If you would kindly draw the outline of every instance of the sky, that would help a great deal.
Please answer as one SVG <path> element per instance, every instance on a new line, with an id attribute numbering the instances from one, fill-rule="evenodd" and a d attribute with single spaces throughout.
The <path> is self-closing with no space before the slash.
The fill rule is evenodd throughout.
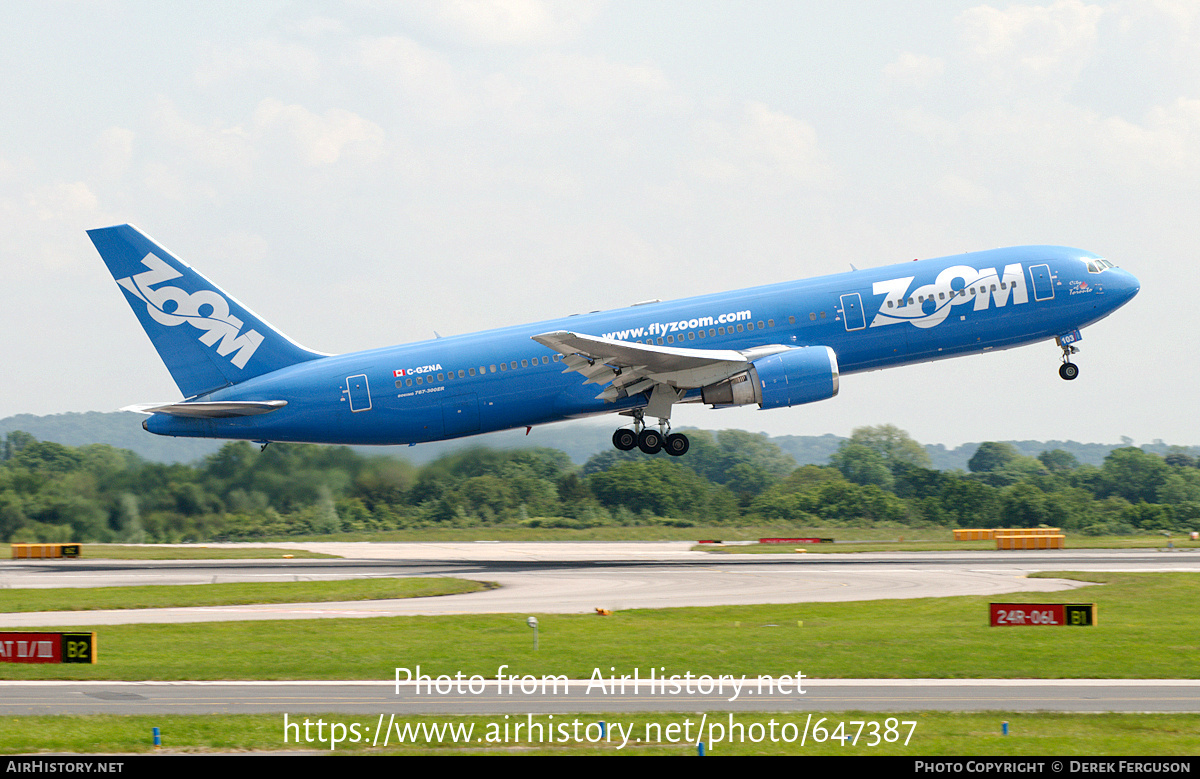
<path id="1" fill-rule="evenodd" d="M 843 377 L 837 399 L 785 410 L 678 408 L 674 424 L 798 435 L 847 434 L 860 425 L 895 424 L 925 444 L 1017 439 L 1200 444 L 1200 367 L 1190 333 L 1199 332 L 1200 166 L 1200 3 L 1189 0 L 980 5 L 975 2 L 772 2 L 543 0 L 160 2 L 12 0 L 0 30 L 0 416 L 100 410 L 181 397 L 84 232 L 110 224 L 134 223 L 298 342 L 317 351 L 341 353 L 627 305 L 651 298 L 669 299 L 1009 245 L 1056 244 L 1091 250 L 1138 276 L 1143 290 L 1128 306 L 1082 332 L 1079 380 L 1062 382 L 1053 341 L 990 354 Z"/>

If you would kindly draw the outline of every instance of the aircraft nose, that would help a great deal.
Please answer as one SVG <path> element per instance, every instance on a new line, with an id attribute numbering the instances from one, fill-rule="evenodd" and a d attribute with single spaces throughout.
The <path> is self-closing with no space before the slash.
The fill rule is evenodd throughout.
<path id="1" fill-rule="evenodd" d="M 1133 298 L 1140 290 L 1140 283 L 1134 275 L 1126 271 L 1119 269 L 1115 269 L 1118 270 L 1117 282 L 1114 286 L 1110 286 L 1110 291 L 1115 293 L 1121 297 L 1122 304 Z"/>

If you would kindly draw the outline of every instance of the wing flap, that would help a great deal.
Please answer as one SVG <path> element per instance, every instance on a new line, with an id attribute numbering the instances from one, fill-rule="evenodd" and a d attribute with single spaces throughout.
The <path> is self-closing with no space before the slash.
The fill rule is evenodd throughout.
<path id="1" fill-rule="evenodd" d="M 719 349 L 696 349 L 671 347 L 635 343 L 565 331 L 558 331 L 532 336 L 533 340 L 564 355 L 569 369 L 575 369 L 578 362 L 603 362 L 614 367 L 626 368 L 641 367 L 652 373 L 670 373 L 705 367 L 718 363 L 725 363 L 735 366 L 745 366 L 746 357 L 738 351 Z"/>
<path id="2" fill-rule="evenodd" d="M 585 377 L 584 384 L 608 385 L 596 398 L 611 402 L 656 389 L 659 384 L 677 390 L 694 389 L 721 381 L 748 369 L 750 358 L 747 353 L 724 349 L 693 349 L 635 343 L 565 331 L 558 331 L 532 336 L 533 340 L 562 354 L 566 365 L 564 373 L 577 372 Z M 787 347 L 767 347 L 773 351 Z"/>

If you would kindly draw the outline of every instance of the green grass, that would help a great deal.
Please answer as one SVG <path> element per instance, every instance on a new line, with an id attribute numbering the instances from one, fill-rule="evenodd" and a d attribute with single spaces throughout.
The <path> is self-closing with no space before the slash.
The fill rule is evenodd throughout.
<path id="1" fill-rule="evenodd" d="M 596 668 L 624 673 L 653 664 L 678 674 L 795 674 L 831 678 L 1196 678 L 1200 633 L 1200 573 L 1086 573 L 1086 578 L 1107 583 L 1071 592 L 850 602 L 617 611 L 613 616 L 540 614 L 540 651 L 533 653 L 524 614 L 399 617 L 367 619 L 102 626 L 98 630 L 99 662 L 96 666 L 2 665 L 0 677 L 16 679 L 62 678 L 141 680 L 204 679 L 390 679 L 396 667 L 422 666 L 422 673 L 494 677 L 502 664 L 509 674 L 562 674 L 588 679 Z M 987 627 L 988 600 L 1023 602 L 1097 602 L 1099 606 L 1097 627 Z"/>
<path id="2" fill-rule="evenodd" d="M 136 545 L 83 544 L 81 559 L 157 560 L 228 559 L 248 559 L 281 558 L 287 554 L 299 559 L 316 559 L 329 558 L 340 559 L 340 556 L 295 549 L 260 547 L 229 547 Z"/>
<path id="3" fill-rule="evenodd" d="M 151 728 L 160 727 L 164 751 L 189 754 L 306 749 L 330 753 L 328 737 L 334 723 L 343 726 L 348 739 L 334 751 L 353 754 L 408 754 L 695 755 L 695 743 L 681 743 L 688 726 L 694 742 L 703 715 L 692 713 L 580 714 L 534 715 L 547 734 L 549 724 L 569 723 L 570 743 L 532 744 L 525 738 L 514 744 L 512 725 L 526 716 L 396 716 L 395 723 L 472 726 L 470 743 L 457 745 L 448 740 L 385 748 L 369 745 L 380 720 L 378 715 L 288 713 L 289 722 L 299 722 L 284 743 L 284 715 L 110 716 L 0 717 L 0 753 L 151 753 Z M 732 721 L 746 729 L 744 743 L 729 743 L 730 713 L 709 712 L 704 729 L 707 752 L 711 756 L 767 754 L 814 755 L 1011 756 L 1193 756 L 1200 751 L 1200 714 L 1097 714 L 904 712 L 767 713 L 733 713 Z M 823 728 L 832 733 L 841 721 L 859 741 L 846 747 L 827 737 L 823 743 L 814 742 L 813 727 L 824 716 Z M 593 737 L 598 737 L 597 721 L 608 722 L 613 743 L 574 743 L 575 721 L 581 722 L 578 732 L 583 740 L 590 724 Z M 511 728 L 508 743 L 485 743 L 490 733 L 502 740 L 506 724 Z M 895 719 L 896 742 L 884 742 L 889 719 Z M 312 743 L 295 744 L 296 737 L 304 738 L 303 720 L 308 719 Z M 667 726 L 680 726 L 674 744 L 668 740 Z M 619 734 L 628 729 L 632 737 L 622 749 Z M 796 736 L 810 725 L 805 745 Z M 1001 735 L 1001 721 L 1009 722 L 1009 736 Z M 315 743 L 319 731 L 325 734 L 325 744 Z M 716 741 L 720 728 L 725 729 L 725 741 Z M 758 744 L 749 739 L 760 732 L 764 735 Z M 776 742 L 770 741 L 773 720 Z M 872 722 L 880 724 L 873 736 Z M 350 742 L 356 732 L 360 743 Z"/>
<path id="4" fill-rule="evenodd" d="M 0 613 L 46 611 L 75 611 L 119 609 L 168 608 L 233 605 L 371 600 L 434 596 L 477 591 L 488 588 L 488 584 L 455 578 L 373 578 L 351 580 L 263 583 L 234 583 L 106 587 L 96 588 L 12 589 L 0 590 Z"/>

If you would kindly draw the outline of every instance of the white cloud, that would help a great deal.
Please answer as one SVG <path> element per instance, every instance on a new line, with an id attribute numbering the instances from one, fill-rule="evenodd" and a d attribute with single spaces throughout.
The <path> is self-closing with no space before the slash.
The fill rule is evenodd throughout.
<path id="1" fill-rule="evenodd" d="M 303 37 L 318 38 L 327 35 L 345 32 L 345 27 L 342 21 L 332 17 L 316 15 L 292 23 L 286 26 L 287 31 Z"/>
<path id="2" fill-rule="evenodd" d="M 933 80 L 944 72 L 945 64 L 944 59 L 908 52 L 902 52 L 896 60 L 885 66 L 883 72 L 886 79 L 891 82 L 914 85 L 923 85 Z"/>
<path id="3" fill-rule="evenodd" d="M 543 97 L 546 104 L 554 108 L 564 107 L 573 111 L 592 114 L 619 111 L 642 105 L 649 99 L 660 100 L 670 87 L 666 75 L 656 67 L 644 64 L 632 65 L 594 56 L 549 52 L 528 60 L 522 68 L 523 74 L 535 89 L 529 90 Z"/>
<path id="4" fill-rule="evenodd" d="M 152 115 L 162 137 L 185 152 L 190 162 L 196 162 L 209 167 L 230 170 L 242 177 L 250 175 L 255 154 L 251 141 L 244 129 L 238 126 L 222 127 L 214 123 L 206 127 L 196 124 L 184 118 L 172 103 L 161 98 Z"/>
<path id="5" fill-rule="evenodd" d="M 97 197 L 85 183 L 81 181 L 40 186 L 28 195 L 28 201 L 34 216 L 41 221 L 61 221 L 74 219 L 82 215 L 87 215 L 95 211 L 98 205 Z"/>
<path id="6" fill-rule="evenodd" d="M 1092 54 L 1097 38 L 1097 26 L 1105 10 L 1098 6 L 1085 4 L 1079 0 L 1058 0 L 1047 6 L 1014 5 L 1002 10 L 989 6 L 972 8 L 960 15 L 957 22 L 969 58 L 990 73 L 993 89 L 997 84 L 1007 87 L 1031 78 L 1067 85 L 1076 78 Z"/>
<path id="7" fill-rule="evenodd" d="M 953 173 L 947 173 L 936 184 L 938 190 L 950 200 L 972 206 L 986 205 L 994 199 L 990 190 L 974 181 Z"/>
<path id="8" fill-rule="evenodd" d="M 116 177 L 121 175 L 128 167 L 133 157 L 133 152 L 135 133 L 129 129 L 113 126 L 104 131 L 97 143 L 99 166 L 102 173 L 109 177 Z"/>
<path id="9" fill-rule="evenodd" d="M 318 115 L 299 105 L 286 105 L 276 99 L 264 99 L 257 107 L 252 120 L 256 140 L 270 140 L 275 134 L 281 134 L 290 139 L 296 153 L 306 165 L 319 166 L 334 164 L 344 157 L 351 157 L 360 160 L 371 160 L 382 154 L 385 134 L 380 126 L 352 112 L 335 108 Z"/>
<path id="10" fill-rule="evenodd" d="M 707 180 L 782 181 L 793 183 L 812 183 L 833 173 L 820 149 L 815 129 L 807 122 L 769 108 L 759 102 L 746 102 L 739 118 L 732 125 L 714 122 L 705 123 L 703 144 L 710 153 L 695 160 L 689 167 L 695 175 Z"/>
<path id="11" fill-rule="evenodd" d="M 40 177 L 37 171 L 15 170 L 10 168 L 9 172 L 21 174 L 4 183 L 6 191 L 0 193 L 0 243 L 4 248 L 6 281 L 9 290 L 20 289 L 12 285 L 46 278 L 46 268 L 59 270 L 80 266 L 79 241 L 82 231 L 95 226 L 103 217 L 99 209 L 99 198 L 85 181 L 76 181 L 36 184 Z"/>
<path id="12" fill-rule="evenodd" d="M 395 36 L 383 38 L 372 38 L 361 41 L 358 47 L 357 61 L 364 68 L 383 77 L 388 83 L 400 92 L 399 99 L 403 100 L 408 111 L 435 122 L 455 122 L 464 119 L 471 111 L 471 99 L 460 84 L 461 78 L 454 68 L 444 56 L 406 37 Z"/>
<path id="13" fill-rule="evenodd" d="M 1192 178 L 1200 172 L 1200 99 L 1179 98 L 1172 105 L 1154 107 L 1141 125 L 1132 123 L 1118 117 L 1111 117 L 1104 121 L 1099 132 L 1108 158 L 1129 177 L 1149 176 L 1160 179 L 1164 173 L 1172 177 Z"/>
<path id="14" fill-rule="evenodd" d="M 319 115 L 297 104 L 287 105 L 273 97 L 261 100 L 246 125 L 204 127 L 184 119 L 172 105 L 162 102 L 155 113 L 161 131 L 167 139 L 187 152 L 187 162 L 197 161 L 210 168 L 228 170 L 239 176 L 248 177 L 257 162 L 265 156 L 275 156 L 280 149 L 293 155 L 306 165 L 319 166 L 334 164 L 344 159 L 371 160 L 383 153 L 384 131 L 380 126 L 350 111 L 332 107 Z M 160 175 L 160 179 L 168 181 L 173 177 Z"/>
<path id="15" fill-rule="evenodd" d="M 417 7 L 434 23 L 466 39 L 477 43 L 518 45 L 559 43 L 574 37 L 596 15 L 602 4 L 593 0 L 445 0 L 435 3 L 416 3 Z"/>
<path id="16" fill-rule="evenodd" d="M 258 39 L 229 49 L 209 51 L 207 58 L 198 68 L 196 78 L 201 85 L 210 86 L 215 83 L 252 74 L 262 74 L 314 82 L 320 74 L 320 60 L 317 54 L 306 46 L 291 42 L 284 42 L 272 39 Z"/>

